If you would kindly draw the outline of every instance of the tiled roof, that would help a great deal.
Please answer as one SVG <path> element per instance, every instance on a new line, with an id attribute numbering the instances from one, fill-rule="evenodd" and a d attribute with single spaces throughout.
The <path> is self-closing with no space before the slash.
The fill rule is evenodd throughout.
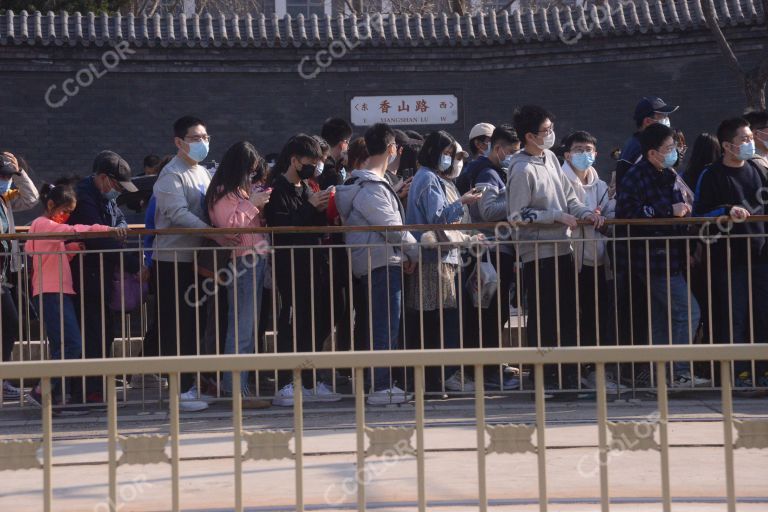
<path id="1" fill-rule="evenodd" d="M 111 46 L 125 40 L 134 47 L 326 47 L 334 41 L 365 46 L 421 46 L 500 45 L 512 43 L 561 40 L 570 41 L 582 37 L 612 37 L 644 33 L 677 32 L 705 28 L 705 21 L 701 5 L 704 0 L 607 0 L 609 8 L 587 7 L 567 7 L 472 15 L 368 15 L 361 17 L 351 15 L 332 18 L 278 16 L 266 17 L 262 14 L 242 16 L 206 15 L 187 17 L 183 14 L 146 16 L 67 13 L 7 13 L 0 17 L 0 45 L 61 46 Z M 715 0 L 720 25 L 758 25 L 765 20 L 760 0 Z"/>

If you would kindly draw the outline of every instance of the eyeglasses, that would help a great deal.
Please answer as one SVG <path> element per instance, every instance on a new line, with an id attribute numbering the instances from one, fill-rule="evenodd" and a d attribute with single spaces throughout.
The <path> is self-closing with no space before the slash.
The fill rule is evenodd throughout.
<path id="1" fill-rule="evenodd" d="M 198 135 L 196 136 L 185 136 L 184 138 L 185 140 L 189 139 L 193 142 L 199 142 L 201 141 L 210 142 L 211 138 L 209 135 Z"/>
<path id="2" fill-rule="evenodd" d="M 125 190 L 119 182 L 114 178 L 110 176 L 108 176 L 110 180 L 110 182 L 114 187 L 114 188 L 120 192 L 125 192 Z"/>
<path id="3" fill-rule="evenodd" d="M 553 133 L 554 133 L 554 124 L 552 124 L 549 128 L 537 131 L 539 132 L 537 133 L 544 133 L 545 135 L 549 135 Z"/>

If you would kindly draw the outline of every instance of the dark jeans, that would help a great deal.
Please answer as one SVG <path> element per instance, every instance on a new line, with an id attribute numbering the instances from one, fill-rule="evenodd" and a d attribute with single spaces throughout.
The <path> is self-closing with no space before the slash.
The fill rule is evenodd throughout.
<path id="1" fill-rule="evenodd" d="M 41 310 L 47 338 L 49 342 L 51 360 L 57 360 L 64 359 L 79 359 L 81 355 L 81 333 L 73 301 L 73 296 L 56 293 L 44 293 L 37 299 L 42 299 Z M 72 379 L 72 385 L 78 388 L 71 391 L 73 395 L 81 395 L 79 379 Z M 52 392 L 56 392 L 61 387 L 61 379 L 52 379 Z"/>
<path id="2" fill-rule="evenodd" d="M 19 338 L 19 323 L 18 312 L 13 298 L 10 289 L 3 287 L 0 293 L 0 328 L 2 331 L 2 361 L 11 361 L 15 341 Z"/>
<path id="3" fill-rule="evenodd" d="M 722 321 L 718 327 L 717 342 L 749 343 L 751 333 L 754 343 L 768 343 L 768 263 L 756 263 L 753 258 L 751 269 L 752 309 L 752 328 L 750 333 L 749 286 L 750 272 L 746 266 L 734 266 L 730 272 L 731 284 L 729 293 L 727 272 L 718 272 L 713 278 L 713 299 L 719 310 Z M 738 376 L 741 372 L 751 372 L 751 364 L 747 361 L 736 361 L 734 373 Z M 757 374 L 761 375 L 763 371 L 768 371 L 768 367 L 764 364 L 758 364 L 756 370 Z M 733 333 L 731 338 L 731 328 Z"/>
<path id="4" fill-rule="evenodd" d="M 378 267 L 370 272 L 370 297 L 371 301 L 369 312 L 373 336 L 371 345 L 373 350 L 395 350 L 399 348 L 398 341 L 401 317 L 402 299 L 402 270 L 400 266 Z M 377 391 L 391 388 L 391 373 L 390 368 L 374 368 L 373 385 L 373 390 Z M 368 276 L 361 278 L 367 296 Z"/>
<path id="5" fill-rule="evenodd" d="M 526 327 L 528 347 L 539 347 L 576 346 L 575 272 L 573 259 L 571 255 L 556 257 L 542 258 L 537 261 L 524 263 L 523 270 L 524 285 L 526 293 L 528 312 L 528 319 Z M 563 365 L 563 386 L 568 387 L 575 387 L 577 372 L 576 365 Z M 550 387 L 558 385 L 557 365 L 546 365 L 544 369 L 545 384 Z M 538 273 L 538 292 L 537 294 L 536 274 Z"/>
<path id="6" fill-rule="evenodd" d="M 407 350 L 418 350 L 422 348 L 421 343 L 421 324 L 423 320 L 423 349 L 452 349 L 459 348 L 459 317 L 457 308 L 445 308 L 442 312 L 442 340 L 441 336 L 441 322 L 439 310 L 424 311 L 420 314 L 418 310 L 406 308 L 405 312 L 406 316 Z M 460 368 L 456 366 L 446 366 L 443 372 L 438 366 L 425 367 L 425 390 L 430 391 L 441 391 L 443 381 L 448 378 Z M 492 367 L 498 371 L 498 367 Z"/>
<path id="7" fill-rule="evenodd" d="M 681 273 L 670 274 L 669 281 L 666 275 L 651 275 L 650 284 L 653 344 L 688 344 L 692 344 L 700 318 L 700 312 L 698 304 L 693 296 L 688 290 L 688 285 Z M 674 369 L 676 373 L 690 373 L 690 363 L 682 361 L 674 361 Z"/>
<path id="8" fill-rule="evenodd" d="M 197 308 L 195 304 L 195 287 L 197 287 L 197 301 L 205 297 L 203 287 L 199 286 L 199 279 L 191 262 L 180 262 L 176 264 L 172 262 L 154 261 L 158 274 L 158 288 L 157 292 L 158 308 L 158 331 L 160 338 L 160 348 L 162 356 L 193 355 L 198 354 L 198 341 L 204 331 L 204 326 L 200 325 L 205 319 L 205 311 L 202 306 Z M 180 392 L 186 392 L 194 383 L 195 374 L 182 373 L 180 379 Z M 178 274 L 178 288 L 175 282 Z M 179 329 L 175 328 L 178 319 Z M 195 313 L 199 308 L 199 314 Z"/>
<path id="9" fill-rule="evenodd" d="M 612 284 L 606 280 L 604 266 L 596 267 L 583 265 L 578 277 L 579 307 L 578 317 L 579 321 L 580 345 L 585 346 L 610 345 L 615 344 L 614 304 L 610 297 L 613 293 Z"/>

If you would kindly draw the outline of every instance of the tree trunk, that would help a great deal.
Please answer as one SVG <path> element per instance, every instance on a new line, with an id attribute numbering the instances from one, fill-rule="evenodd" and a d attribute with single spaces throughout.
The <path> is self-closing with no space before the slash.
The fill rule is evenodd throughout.
<path id="1" fill-rule="evenodd" d="M 745 74 L 743 78 L 743 84 L 748 108 L 755 110 L 765 110 L 766 108 L 765 90 L 766 86 L 766 80 L 760 76 L 757 69 Z"/>

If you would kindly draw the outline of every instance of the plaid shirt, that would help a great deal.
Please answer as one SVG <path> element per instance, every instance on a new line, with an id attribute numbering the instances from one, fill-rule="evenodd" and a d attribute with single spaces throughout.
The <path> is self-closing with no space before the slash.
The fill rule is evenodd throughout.
<path id="1" fill-rule="evenodd" d="M 673 204 L 684 202 L 681 192 L 674 187 L 677 175 L 673 169 L 669 168 L 659 171 L 644 158 L 631 168 L 623 178 L 616 204 L 616 219 L 648 219 L 673 217 Z M 651 275 L 665 275 L 669 263 L 671 275 L 683 269 L 685 245 L 683 240 L 651 240 L 648 245 L 648 261 Z M 642 240 L 630 244 L 625 241 L 618 241 L 616 249 L 619 268 L 628 269 L 630 253 L 631 257 L 632 272 L 644 277 L 646 273 L 646 241 Z M 669 237 L 685 235 L 685 226 L 631 226 L 628 233 L 632 238 Z M 617 232 L 618 237 L 627 237 L 627 227 L 622 226 Z M 628 252 L 627 245 L 631 246 Z"/>

